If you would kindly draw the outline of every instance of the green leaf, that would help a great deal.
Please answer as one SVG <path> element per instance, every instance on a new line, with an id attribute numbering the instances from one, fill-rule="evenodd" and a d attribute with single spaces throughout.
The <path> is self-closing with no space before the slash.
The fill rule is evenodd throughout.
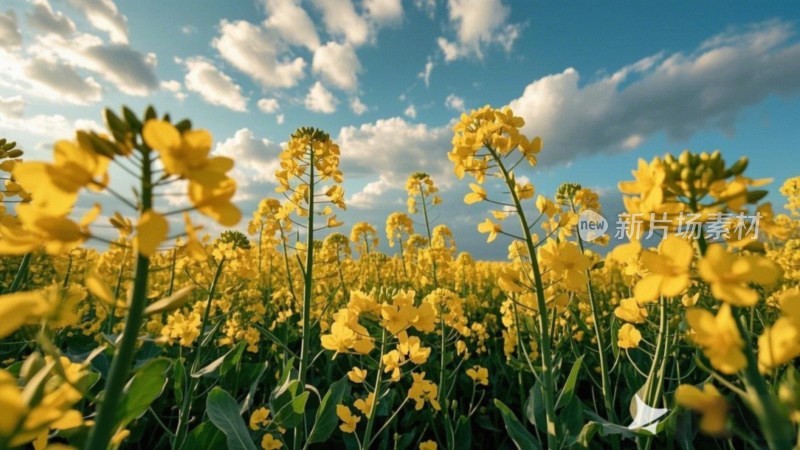
<path id="1" fill-rule="evenodd" d="M 177 358 L 174 360 L 173 373 L 173 386 L 176 403 L 180 405 L 183 401 L 186 384 L 186 371 L 183 358 Z"/>
<path id="2" fill-rule="evenodd" d="M 301 424 L 305 410 L 305 407 L 310 394 L 308 391 L 305 391 L 293 398 L 276 412 L 273 420 L 276 425 L 282 426 L 285 428 L 294 428 Z"/>
<path id="3" fill-rule="evenodd" d="M 568 404 L 573 399 L 575 388 L 578 378 L 584 356 L 582 354 L 575 362 L 572 367 L 556 403 L 556 410 Z"/>
<path id="4" fill-rule="evenodd" d="M 529 392 L 529 396 L 525 404 L 525 415 L 529 422 L 542 432 L 546 432 L 546 412 L 544 404 L 544 396 L 541 386 L 537 381 L 531 388 Z"/>
<path id="5" fill-rule="evenodd" d="M 241 350 L 243 350 L 245 342 L 240 342 L 241 346 L 237 344 L 237 346 L 232 348 L 225 353 L 221 356 L 210 363 L 206 366 L 191 374 L 192 378 L 198 378 L 207 375 L 211 374 L 223 365 L 227 357 L 228 358 L 238 350 L 239 350 L 239 356 L 241 356 Z"/>
<path id="6" fill-rule="evenodd" d="M 187 436 L 183 448 L 188 449 L 193 449 L 204 448 L 215 449 L 226 448 L 226 437 L 224 433 L 211 422 L 203 422 L 192 430 Z"/>
<path id="7" fill-rule="evenodd" d="M 521 424 L 510 409 L 498 399 L 494 399 L 495 406 L 500 410 L 506 429 L 508 432 L 510 437 L 515 444 L 518 450 L 540 450 L 541 446 L 534 436 Z"/>
<path id="8" fill-rule="evenodd" d="M 244 421 L 239 413 L 239 406 L 233 397 L 221 388 L 216 387 L 212 389 L 207 398 L 206 406 L 208 415 L 211 422 L 225 434 L 228 448 L 230 450 L 257 450 L 249 433 Z"/>
<path id="9" fill-rule="evenodd" d="M 269 362 L 266 361 L 258 365 L 260 368 L 255 378 L 252 382 L 248 391 L 248 393 L 242 403 L 240 410 L 242 414 L 246 411 L 248 411 L 252 405 L 253 399 L 258 388 L 261 379 L 269 366 Z"/>
<path id="10" fill-rule="evenodd" d="M 468 449 L 472 448 L 472 442 L 471 440 L 472 436 L 471 423 L 469 417 L 463 415 L 460 416 L 456 425 L 454 447 L 460 449 Z"/>
<path id="11" fill-rule="evenodd" d="M 229 355 L 223 362 L 220 368 L 220 375 L 223 376 L 227 374 L 231 370 L 237 366 L 241 360 L 242 356 L 247 344 L 245 341 L 241 341 L 236 345 L 234 349 Z"/>
<path id="12" fill-rule="evenodd" d="M 328 391 L 322 399 L 320 406 L 317 412 L 314 425 L 308 439 L 308 443 L 314 443 L 325 442 L 335 430 L 338 423 L 338 417 L 336 413 L 336 406 L 341 403 L 349 385 L 345 376 L 343 378 L 333 383 Z"/>
<path id="13" fill-rule="evenodd" d="M 155 358 L 138 368 L 123 390 L 122 400 L 117 411 L 117 424 L 119 428 L 124 428 L 130 423 L 144 414 L 152 403 L 161 395 L 167 383 L 167 378 L 165 374 L 171 363 L 168 358 Z"/>

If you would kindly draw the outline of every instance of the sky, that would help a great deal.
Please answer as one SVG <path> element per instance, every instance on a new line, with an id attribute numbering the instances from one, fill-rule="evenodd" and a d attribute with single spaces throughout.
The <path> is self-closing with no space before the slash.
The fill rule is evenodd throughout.
<path id="1" fill-rule="evenodd" d="M 487 216 L 489 205 L 464 205 L 462 196 L 469 191 L 467 180 L 456 180 L 448 158 L 453 124 L 463 112 L 489 104 L 496 107 L 510 106 L 526 123 L 522 131 L 545 141 L 538 167 L 521 170 L 541 194 L 552 195 L 561 182 L 577 182 L 600 192 L 604 216 L 613 217 L 623 208 L 617 182 L 630 178 L 639 158 L 649 159 L 668 152 L 721 150 L 728 161 L 750 156 L 749 176 L 774 178 L 769 199 L 782 206 L 777 189 L 786 178 L 799 175 L 800 145 L 800 10 L 795 2 L 724 3 L 707 1 L 631 2 L 468 0 L 161 0 L 0 0 L 0 136 L 18 141 L 29 159 L 50 159 L 55 140 L 72 138 L 75 129 L 102 129 L 102 108 L 126 105 L 141 113 L 149 103 L 176 119 L 185 117 L 214 134 L 215 153 L 236 159 L 237 203 L 244 213 L 242 230 L 261 197 L 276 197 L 274 175 L 281 146 L 298 126 L 315 126 L 328 132 L 341 148 L 347 211 L 339 214 L 345 234 L 357 221 L 369 221 L 382 235 L 386 216 L 405 209 L 405 181 L 412 172 L 427 171 L 441 188 L 443 201 L 433 214 L 434 223 L 446 223 L 454 232 L 458 248 L 480 258 L 501 259 L 507 254 L 502 238 L 488 245 L 475 227 Z M 120 206 L 103 197 L 82 199 L 81 209 L 99 201 L 107 218 Z M 180 197 L 169 197 L 164 209 L 179 207 Z M 111 174 L 124 184 L 124 174 Z"/>

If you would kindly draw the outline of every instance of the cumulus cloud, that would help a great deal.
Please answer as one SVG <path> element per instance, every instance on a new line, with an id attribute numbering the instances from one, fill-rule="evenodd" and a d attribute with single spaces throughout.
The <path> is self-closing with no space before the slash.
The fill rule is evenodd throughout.
<path id="1" fill-rule="evenodd" d="M 417 117 L 417 113 L 416 108 L 413 104 L 410 104 L 404 111 L 404 115 L 409 118 L 414 119 Z"/>
<path id="2" fill-rule="evenodd" d="M 364 7 L 371 19 L 378 23 L 395 23 L 401 20 L 403 16 L 402 0 L 364 0 Z"/>
<path id="3" fill-rule="evenodd" d="M 83 13 L 87 20 L 97 29 L 108 33 L 112 42 L 119 44 L 128 44 L 128 39 L 127 18 L 121 14 L 113 0 L 69 0 L 71 5 Z"/>
<path id="4" fill-rule="evenodd" d="M 193 58 L 186 61 L 187 73 L 185 77 L 185 83 L 188 90 L 198 93 L 205 101 L 211 104 L 225 107 L 234 111 L 247 112 L 247 100 L 242 93 L 242 88 L 227 75 L 214 66 L 211 62 L 202 58 Z"/>
<path id="5" fill-rule="evenodd" d="M 304 46 L 313 51 L 321 44 L 313 22 L 304 9 L 294 0 L 266 0 L 265 5 L 269 17 L 265 21 L 265 26 L 275 29 L 285 41 L 291 44 L 296 45 Z"/>
<path id="6" fill-rule="evenodd" d="M 276 112 L 280 107 L 278 100 L 274 98 L 261 98 L 257 103 L 258 109 L 267 114 L 272 114 Z"/>
<path id="7" fill-rule="evenodd" d="M 529 84 L 520 97 L 510 102 L 511 109 L 527 121 L 524 130 L 527 134 L 542 136 L 545 146 L 540 159 L 543 164 L 569 161 L 579 155 L 599 152 L 612 153 L 635 147 L 654 134 L 663 133 L 674 139 L 684 139 L 701 130 L 714 128 L 732 133 L 737 118 L 744 108 L 762 101 L 770 95 L 792 96 L 800 91 L 800 42 L 790 40 L 794 30 L 788 23 L 771 21 L 727 32 L 705 41 L 692 53 L 658 54 L 641 60 L 600 79 L 581 85 L 579 72 L 572 68 L 539 79 Z M 559 151 L 547 151 L 548 147 Z"/>
<path id="8" fill-rule="evenodd" d="M 24 114 L 25 106 L 26 104 L 24 100 L 21 96 L 16 96 L 12 97 L 0 97 L 0 115 L 10 118 L 21 118 Z"/>
<path id="9" fill-rule="evenodd" d="M 156 55 L 152 53 L 144 54 L 132 48 L 126 44 L 115 43 L 105 44 L 98 37 L 87 34 L 79 34 L 69 39 L 54 34 L 37 37 L 37 42 L 26 49 L 29 53 L 41 59 L 54 60 L 60 60 L 67 64 L 94 72 L 114 85 L 121 91 L 129 95 L 140 96 L 148 95 L 159 88 L 159 83 L 155 73 L 157 62 Z"/>
<path id="10" fill-rule="evenodd" d="M 0 49 L 12 49 L 10 50 L 18 49 L 22 43 L 22 37 L 18 27 L 18 22 L 16 14 L 12 10 L 4 13 L 0 13 Z"/>
<path id="11" fill-rule="evenodd" d="M 355 8 L 351 0 L 313 0 L 314 5 L 321 11 L 324 25 L 326 29 L 331 35 L 344 38 L 346 42 L 356 46 L 364 45 L 370 38 L 370 28 L 368 22 L 354 10 Z"/>
<path id="12" fill-rule="evenodd" d="M 352 46 L 348 44 L 341 44 L 331 41 L 316 50 L 314 54 L 312 66 L 313 72 L 320 75 L 325 81 L 345 90 L 352 90 L 356 88 L 358 83 L 357 73 L 361 71 L 361 65 L 357 56 Z"/>
<path id="13" fill-rule="evenodd" d="M 465 107 L 465 103 L 463 99 L 459 97 L 454 94 L 451 94 L 446 97 L 445 102 L 445 106 L 450 109 L 460 112 L 464 111 Z"/>
<path id="14" fill-rule="evenodd" d="M 66 38 L 76 32 L 76 27 L 73 21 L 61 12 L 54 11 L 48 0 L 34 0 L 33 5 L 33 11 L 27 15 L 27 23 L 33 28 L 46 33 L 54 33 Z"/>
<path id="15" fill-rule="evenodd" d="M 437 43 L 444 55 L 445 61 L 452 61 L 461 57 L 473 56 L 482 58 L 487 47 L 493 45 L 499 45 L 508 53 L 520 35 L 521 25 L 507 23 L 511 9 L 500 0 L 448 0 L 448 12 L 451 25 L 455 28 L 456 36 L 454 40 L 449 40 L 443 37 L 438 38 Z"/>
<path id="16" fill-rule="evenodd" d="M 359 115 L 359 116 L 367 112 L 368 108 L 360 99 L 359 97 L 355 97 L 350 100 L 350 107 L 354 114 Z"/>
<path id="17" fill-rule="evenodd" d="M 242 200 L 255 197 L 260 198 L 272 190 L 267 188 L 268 185 L 276 185 L 274 172 L 281 167 L 278 157 L 281 151 L 281 146 L 264 138 L 257 138 L 251 129 L 243 128 L 237 131 L 234 136 L 217 144 L 214 154 L 229 157 L 237 161 L 232 174 L 239 184 L 239 188 L 237 192 L 237 199 Z"/>
<path id="18" fill-rule="evenodd" d="M 383 178 L 389 183 L 403 188 L 406 178 L 413 172 L 424 171 L 443 179 L 450 178 L 451 164 L 447 158 L 452 133 L 448 126 L 435 128 L 424 124 L 411 124 L 399 116 L 357 126 L 342 127 L 337 140 L 342 150 L 341 161 L 344 173 L 353 176 Z"/>
<path id="19" fill-rule="evenodd" d="M 304 101 L 305 106 L 309 111 L 318 112 L 326 114 L 330 114 L 336 111 L 336 106 L 338 101 L 334 95 L 319 82 L 316 82 L 310 89 Z"/>
<path id="20" fill-rule="evenodd" d="M 295 86 L 304 76 L 306 61 L 301 57 L 279 57 L 285 46 L 276 32 L 269 29 L 265 29 L 247 21 L 231 21 L 223 20 L 219 26 L 220 35 L 212 41 L 212 46 L 217 49 L 222 57 L 243 73 L 247 74 L 266 88 L 287 88 Z"/>
<path id="21" fill-rule="evenodd" d="M 24 65 L 23 72 L 26 79 L 38 92 L 38 94 L 56 102 L 64 102 L 76 104 L 90 104 L 100 101 L 102 97 L 102 86 L 92 77 L 82 77 L 71 65 L 55 60 L 49 60 L 33 58 Z"/>
<path id="22" fill-rule="evenodd" d="M 186 93 L 182 91 L 183 86 L 179 81 L 175 80 L 165 80 L 160 83 L 161 89 L 165 90 L 173 94 L 177 100 L 182 101 L 186 99 Z"/>

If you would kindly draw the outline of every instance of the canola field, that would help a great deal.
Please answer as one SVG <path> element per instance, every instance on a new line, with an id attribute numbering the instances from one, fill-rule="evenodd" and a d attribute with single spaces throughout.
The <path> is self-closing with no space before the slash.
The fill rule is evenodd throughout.
<path id="1" fill-rule="evenodd" d="M 490 244 L 508 248 L 506 261 L 481 261 L 459 250 L 447 222 L 434 213 L 441 203 L 436 180 L 423 172 L 408 174 L 406 209 L 389 215 L 383 223 L 342 223 L 335 214 L 346 207 L 339 147 L 324 130 L 303 127 L 292 134 L 280 157 L 277 192 L 265 194 L 256 211 L 241 211 L 232 201 L 238 185 L 229 172 L 239 161 L 213 154 L 211 134 L 187 120 L 177 121 L 153 109 L 104 111 L 107 132 L 81 131 L 55 144 L 50 161 L 30 161 L 8 136 L 0 142 L 4 200 L 0 226 L 0 448 L 69 449 L 421 449 L 797 449 L 800 418 L 800 177 L 777 181 L 782 205 L 766 202 L 765 180 L 748 178 L 746 159 L 727 161 L 723 153 L 681 152 L 641 162 L 619 186 L 628 219 L 624 242 L 610 243 L 609 233 L 586 234 L 592 215 L 603 211 L 598 194 L 568 179 L 551 199 L 536 192 L 536 179 L 514 175 L 531 169 L 548 146 L 539 137 L 520 134 L 524 121 L 510 110 L 486 107 L 462 115 L 453 128 L 449 157 L 467 207 L 492 211 L 476 226 Z M 118 211 L 100 211 L 99 205 L 80 216 L 73 210 L 98 192 L 115 197 Z M 178 185 L 190 202 L 177 210 L 164 193 Z M 502 196 L 487 188 L 489 181 L 503 184 Z M 212 225 L 229 231 L 208 233 Z"/>

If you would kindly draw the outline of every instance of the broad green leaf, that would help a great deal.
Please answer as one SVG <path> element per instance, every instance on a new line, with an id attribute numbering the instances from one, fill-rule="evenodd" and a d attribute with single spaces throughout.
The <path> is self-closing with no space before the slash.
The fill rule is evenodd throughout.
<path id="1" fill-rule="evenodd" d="M 544 404 L 544 396 L 541 386 L 537 381 L 530 389 L 528 398 L 525 404 L 525 415 L 529 422 L 542 432 L 546 432 L 546 412 Z"/>
<path id="2" fill-rule="evenodd" d="M 576 385 L 584 356 L 582 354 L 575 362 L 572 367 L 556 403 L 556 410 L 568 404 L 573 398 Z"/>
<path id="3" fill-rule="evenodd" d="M 182 448 L 187 449 L 198 449 L 202 448 L 215 449 L 221 449 L 226 448 L 226 437 L 224 433 L 211 422 L 204 422 L 197 426 L 187 435 L 186 440 Z"/>
<path id="4" fill-rule="evenodd" d="M 117 411 L 117 424 L 119 428 L 123 428 L 146 412 L 150 405 L 162 394 L 167 382 L 167 378 L 165 374 L 171 363 L 170 359 L 162 358 L 156 358 L 138 368 L 123 390 L 122 400 Z"/>
<path id="5" fill-rule="evenodd" d="M 190 375 L 194 378 L 198 378 L 212 373 L 222 366 L 225 360 L 233 355 L 237 350 L 245 348 L 238 345 L 232 348 L 222 355 L 204 367 L 193 373 Z M 238 344 L 245 344 L 243 341 Z M 241 356 L 241 353 L 238 354 Z"/>
<path id="6" fill-rule="evenodd" d="M 510 409 L 502 402 L 498 399 L 494 399 L 494 404 L 500 411 L 507 431 L 510 437 L 515 444 L 518 450 L 540 450 L 541 446 L 537 439 L 521 424 Z"/>
<path id="7" fill-rule="evenodd" d="M 310 394 L 308 391 L 305 391 L 295 397 L 276 412 L 273 421 L 276 424 L 285 428 L 294 428 L 301 424 L 305 410 L 305 407 Z"/>
<path id="8" fill-rule="evenodd" d="M 206 405 L 207 409 L 207 413 L 211 422 L 225 434 L 227 445 L 229 450 L 257 450 L 255 445 L 243 420 L 239 412 L 239 406 L 233 397 L 221 388 L 215 386 L 208 395 Z"/>
<path id="9" fill-rule="evenodd" d="M 324 442 L 329 438 L 336 428 L 339 421 L 336 411 L 336 406 L 341 403 L 344 396 L 349 386 L 346 376 L 345 377 L 333 383 L 328 391 L 322 399 L 320 406 L 317 412 L 314 425 L 308 439 L 308 443 L 315 443 Z"/>
<path id="10" fill-rule="evenodd" d="M 233 351 L 224 360 L 220 369 L 220 375 L 223 376 L 227 374 L 231 370 L 237 366 L 241 360 L 244 351 L 247 345 L 246 341 L 241 341 L 235 346 Z"/>
<path id="11" fill-rule="evenodd" d="M 461 415 L 459 418 L 456 425 L 454 447 L 458 449 L 468 449 L 472 448 L 472 442 L 471 440 L 472 436 L 471 423 L 469 417 Z"/>
<path id="12" fill-rule="evenodd" d="M 174 360 L 173 373 L 173 387 L 175 396 L 176 404 L 181 404 L 183 401 L 186 384 L 186 371 L 183 358 L 177 358 Z"/>

